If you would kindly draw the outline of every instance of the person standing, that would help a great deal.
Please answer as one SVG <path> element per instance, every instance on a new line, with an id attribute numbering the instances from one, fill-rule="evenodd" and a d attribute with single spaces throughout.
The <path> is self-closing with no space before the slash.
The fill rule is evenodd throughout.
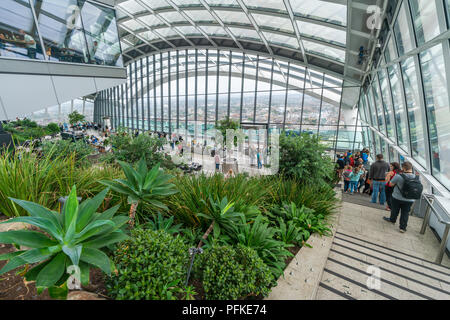
<path id="1" fill-rule="evenodd" d="M 379 153 L 376 157 L 377 161 L 372 164 L 369 171 L 369 178 L 371 181 L 373 188 L 372 198 L 371 203 L 377 203 L 378 195 L 380 194 L 379 200 L 381 205 L 385 205 L 384 204 L 386 200 L 385 187 L 386 174 L 390 169 L 389 164 L 383 160 L 383 155 Z"/>
<path id="2" fill-rule="evenodd" d="M 218 172 L 220 167 L 220 157 L 218 153 L 216 153 L 215 158 L 215 166 L 216 172 Z"/>
<path id="3" fill-rule="evenodd" d="M 257 158 L 257 163 L 258 169 L 261 169 L 262 168 L 262 164 L 261 159 L 260 151 L 258 148 L 256 156 Z"/>
<path id="4" fill-rule="evenodd" d="M 399 163 L 393 161 L 390 165 L 390 171 L 387 173 L 386 178 L 386 183 L 385 187 L 386 193 L 386 210 L 389 211 L 391 210 L 391 204 L 393 189 L 390 185 L 390 181 L 401 171 Z"/>
<path id="5" fill-rule="evenodd" d="M 384 220 L 395 224 L 398 216 L 401 210 L 400 223 L 400 232 L 402 233 L 406 232 L 409 215 L 412 205 L 415 201 L 420 198 L 423 188 L 418 175 L 413 174 L 412 169 L 412 164 L 409 162 L 404 162 L 402 165 L 403 172 L 395 175 L 395 177 L 389 182 L 390 186 L 395 188 L 392 194 L 391 209 L 391 213 L 390 217 L 383 217 Z"/>
<path id="6" fill-rule="evenodd" d="M 342 177 L 343 172 L 345 167 L 345 164 L 344 159 L 342 154 L 338 155 L 338 158 L 336 162 L 337 164 L 337 168 L 339 179 L 343 178 Z"/>

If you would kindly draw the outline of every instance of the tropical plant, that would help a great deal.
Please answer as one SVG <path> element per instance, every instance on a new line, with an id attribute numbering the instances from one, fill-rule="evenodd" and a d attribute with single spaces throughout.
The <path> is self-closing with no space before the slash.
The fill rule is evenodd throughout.
<path id="1" fill-rule="evenodd" d="M 76 110 L 74 111 L 68 115 L 68 119 L 70 124 L 73 125 L 77 124 L 77 123 L 85 121 L 85 116 L 79 113 Z"/>
<path id="2" fill-rule="evenodd" d="M 47 131 L 51 133 L 51 134 L 55 134 L 60 132 L 60 128 L 59 128 L 58 124 L 54 123 L 49 123 L 46 127 Z"/>
<path id="3" fill-rule="evenodd" d="M 202 238 L 198 245 L 199 249 L 202 245 L 204 240 L 206 240 L 211 232 L 213 232 L 215 238 L 219 238 L 221 233 L 222 229 L 229 234 L 235 232 L 236 228 L 243 219 L 245 220 L 245 216 L 241 213 L 234 211 L 234 202 L 228 202 L 228 199 L 225 197 L 219 201 L 215 201 L 210 195 L 209 197 L 209 210 L 208 214 L 200 213 L 197 214 L 198 216 L 211 221 L 211 223 Z M 207 203 L 202 199 L 200 200 L 204 203 L 206 207 Z"/>
<path id="4" fill-rule="evenodd" d="M 109 295 L 114 299 L 123 300 L 171 300 L 185 297 L 187 290 L 183 285 L 187 271 L 186 267 L 189 261 L 189 247 L 179 235 L 175 237 L 162 230 L 155 231 L 137 227 L 132 230 L 130 239 L 122 242 L 114 253 L 113 260 L 117 269 L 117 273 L 113 273 L 107 279 L 106 283 Z"/>
<path id="5" fill-rule="evenodd" d="M 234 300 L 248 298 L 248 297 L 265 296 L 270 292 L 270 287 L 273 283 L 274 279 L 269 269 L 254 250 L 250 248 L 242 246 L 238 246 L 235 248 L 231 246 L 215 246 L 207 250 L 196 259 L 195 266 L 195 276 L 201 280 L 205 294 L 205 299 L 224 300 Z"/>
<path id="6" fill-rule="evenodd" d="M 142 158 L 138 163 L 135 170 L 131 165 L 121 161 L 119 163 L 127 179 L 116 179 L 112 181 L 103 180 L 99 182 L 109 187 L 114 191 L 127 196 L 127 200 L 130 207 L 130 226 L 133 227 L 135 223 L 136 210 L 140 202 L 144 202 L 157 209 L 168 210 L 167 206 L 161 201 L 164 197 L 177 193 L 177 191 L 174 184 L 168 182 L 174 177 L 166 173 L 159 167 L 159 163 L 149 171 L 147 167 L 145 158 Z"/>
<path id="7" fill-rule="evenodd" d="M 237 229 L 235 236 L 236 241 L 240 244 L 253 249 L 258 253 L 258 255 L 270 269 L 277 279 L 282 274 L 285 266 L 284 260 L 288 257 L 293 256 L 286 248 L 293 246 L 276 239 L 276 229 L 269 226 L 269 222 L 264 222 L 262 216 L 258 216 L 252 224 L 241 224 Z"/>
<path id="8" fill-rule="evenodd" d="M 12 244 L 29 247 L 29 250 L 21 250 L 1 256 L 0 260 L 10 260 L 1 270 L 0 275 L 19 267 L 25 265 L 25 280 L 30 281 L 36 281 L 37 292 L 42 292 L 44 288 L 49 288 L 49 293 L 55 297 L 57 292 L 63 296 L 67 295 L 67 280 L 70 276 L 65 270 L 70 266 L 79 266 L 81 278 L 81 284 L 87 285 L 89 281 L 89 272 L 92 267 L 99 268 L 108 275 L 114 270 L 109 258 L 102 249 L 113 244 L 128 239 L 121 229 L 128 219 L 126 216 L 114 216 L 119 207 L 117 206 L 100 213 L 96 213 L 109 189 L 104 190 L 93 198 L 79 204 L 77 199 L 76 188 L 74 185 L 61 214 L 50 210 L 36 203 L 15 199 L 10 199 L 29 213 L 30 217 L 18 217 L 1 223 L 23 222 L 35 226 L 45 233 L 29 230 L 9 231 L 0 233 L 0 243 Z M 29 265 L 39 263 L 38 264 L 28 271 Z"/>
<path id="9" fill-rule="evenodd" d="M 292 244 L 300 246 L 307 245 L 305 246 L 312 247 L 307 243 L 306 242 L 310 236 L 310 232 L 299 227 L 292 221 L 285 222 L 282 218 L 278 218 L 278 227 L 276 230 L 276 234 L 278 238 L 282 241 L 287 244 Z"/>
<path id="10" fill-rule="evenodd" d="M 299 136 L 292 133 L 288 134 L 284 133 L 280 135 L 280 150 L 279 169 L 281 173 L 289 177 L 298 179 L 301 183 L 311 183 L 315 184 L 330 183 L 334 178 L 334 163 L 331 158 L 325 155 L 326 146 L 322 144 L 319 136 L 303 133 Z"/>
<path id="11" fill-rule="evenodd" d="M 155 231 L 159 230 L 163 230 L 170 234 L 173 234 L 180 233 L 182 225 L 183 224 L 180 224 L 174 225 L 174 216 L 169 217 L 171 218 L 165 218 L 159 211 L 158 214 L 152 218 L 148 220 L 148 221 L 144 226 L 144 227 Z"/>
<path id="12" fill-rule="evenodd" d="M 208 198 L 210 196 L 214 199 L 222 199 L 226 196 L 229 202 L 233 202 L 235 211 L 243 213 L 250 220 L 257 216 L 258 210 L 265 210 L 266 205 L 265 200 L 269 194 L 272 182 L 267 179 L 262 179 L 254 177 L 249 178 L 243 174 L 239 174 L 233 177 L 227 179 L 221 174 L 215 174 L 211 176 L 204 174 L 198 175 L 185 175 L 177 177 L 174 182 L 179 192 L 169 198 L 168 205 L 170 212 L 186 225 L 192 227 L 200 225 L 202 221 L 197 215 L 198 211 L 207 215 L 210 209 Z"/>
<path id="13" fill-rule="evenodd" d="M 310 234 L 316 232 L 321 235 L 325 234 L 328 235 L 331 231 L 324 222 L 324 216 L 320 214 L 315 214 L 315 211 L 304 206 L 298 208 L 295 203 L 291 202 L 290 204 L 286 204 L 281 208 L 280 212 L 284 220 L 291 221 L 299 228 L 308 232 L 307 237 L 308 239 Z"/>

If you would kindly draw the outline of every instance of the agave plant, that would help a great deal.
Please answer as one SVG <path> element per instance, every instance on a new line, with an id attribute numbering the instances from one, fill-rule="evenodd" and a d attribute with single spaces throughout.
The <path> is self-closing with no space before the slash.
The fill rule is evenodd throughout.
<path id="1" fill-rule="evenodd" d="M 210 225 L 204 234 L 201 241 L 199 242 L 198 247 L 199 248 L 203 245 L 203 241 L 206 240 L 211 232 L 214 232 L 214 237 L 218 238 L 221 232 L 221 229 L 223 229 L 229 233 L 234 233 L 236 226 L 240 224 L 244 220 L 245 222 L 245 216 L 241 213 L 234 211 L 234 202 L 228 202 L 227 197 L 223 197 L 221 201 L 214 201 L 210 195 L 209 198 L 209 204 L 210 202 L 209 214 L 197 213 L 198 216 L 212 221 Z M 206 201 L 202 199 L 202 201 L 206 207 Z"/>
<path id="2" fill-rule="evenodd" d="M 47 287 L 51 296 L 67 295 L 68 268 L 76 266 L 80 269 L 80 282 L 85 285 L 89 283 L 89 272 L 91 267 L 97 267 L 109 275 L 113 269 L 112 263 L 107 255 L 101 250 L 105 247 L 129 238 L 120 228 L 129 220 L 127 216 L 114 216 L 120 206 L 116 206 L 101 213 L 96 212 L 102 203 L 109 189 L 107 188 L 94 197 L 79 204 L 77 199 L 76 188 L 74 185 L 61 213 L 55 212 L 35 203 L 11 198 L 12 201 L 27 211 L 30 216 L 11 219 L 1 223 L 24 222 L 39 228 L 41 232 L 29 230 L 8 231 L 0 233 L 0 243 L 13 244 L 17 246 L 24 246 L 31 249 L 18 251 L 0 256 L 0 260 L 10 260 L 0 271 L 0 275 L 25 265 L 25 280 L 30 281 L 36 281 L 36 286 L 41 293 Z M 28 270 L 31 264 L 37 264 L 30 270 Z"/>
<path id="3" fill-rule="evenodd" d="M 135 223 L 135 217 L 137 208 L 140 202 L 147 203 L 157 208 L 164 210 L 168 210 L 167 206 L 160 201 L 163 197 L 175 194 L 177 191 L 174 184 L 168 183 L 174 176 L 164 173 L 160 168 L 159 163 L 150 170 L 148 170 L 145 158 L 143 157 L 138 163 L 136 169 L 124 162 L 118 161 L 127 179 L 116 179 L 113 181 L 99 181 L 104 185 L 108 186 L 113 190 L 121 194 L 128 196 L 128 204 L 130 204 L 130 226 L 133 227 Z"/>

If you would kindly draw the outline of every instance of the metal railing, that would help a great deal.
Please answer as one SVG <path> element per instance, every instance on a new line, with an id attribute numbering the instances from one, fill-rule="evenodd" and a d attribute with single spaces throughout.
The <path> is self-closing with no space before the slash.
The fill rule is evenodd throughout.
<path id="1" fill-rule="evenodd" d="M 445 252 L 449 234 L 450 226 L 450 201 L 449 199 L 430 194 L 423 193 L 422 197 L 426 202 L 426 210 L 425 215 L 420 234 L 424 234 L 429 223 L 431 212 L 433 212 L 437 218 L 439 222 L 445 225 L 445 229 L 442 237 L 439 251 L 435 261 L 435 263 L 440 264 L 442 263 L 443 257 Z M 441 210 L 436 210 L 434 204 L 440 207 Z"/>

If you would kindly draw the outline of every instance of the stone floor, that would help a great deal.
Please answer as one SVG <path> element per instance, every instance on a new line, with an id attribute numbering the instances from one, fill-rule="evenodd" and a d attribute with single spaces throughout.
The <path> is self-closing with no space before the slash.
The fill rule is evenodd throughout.
<path id="1" fill-rule="evenodd" d="M 330 299 L 387 299 L 391 300 L 402 299 L 450 299 L 450 259 L 445 255 L 441 266 L 433 263 L 438 252 L 439 241 L 428 227 L 424 235 L 419 234 L 423 219 L 415 217 L 410 217 L 407 232 L 403 234 L 399 232 L 398 222 L 394 225 L 381 219 L 389 213 L 384 210 L 346 202 L 344 196 L 339 216 L 336 222 L 336 231 L 315 299 L 319 300 Z M 379 282 L 375 277 L 378 270 Z M 369 283 L 373 284 L 369 290 Z M 360 197 L 358 194 L 352 197 Z"/>

